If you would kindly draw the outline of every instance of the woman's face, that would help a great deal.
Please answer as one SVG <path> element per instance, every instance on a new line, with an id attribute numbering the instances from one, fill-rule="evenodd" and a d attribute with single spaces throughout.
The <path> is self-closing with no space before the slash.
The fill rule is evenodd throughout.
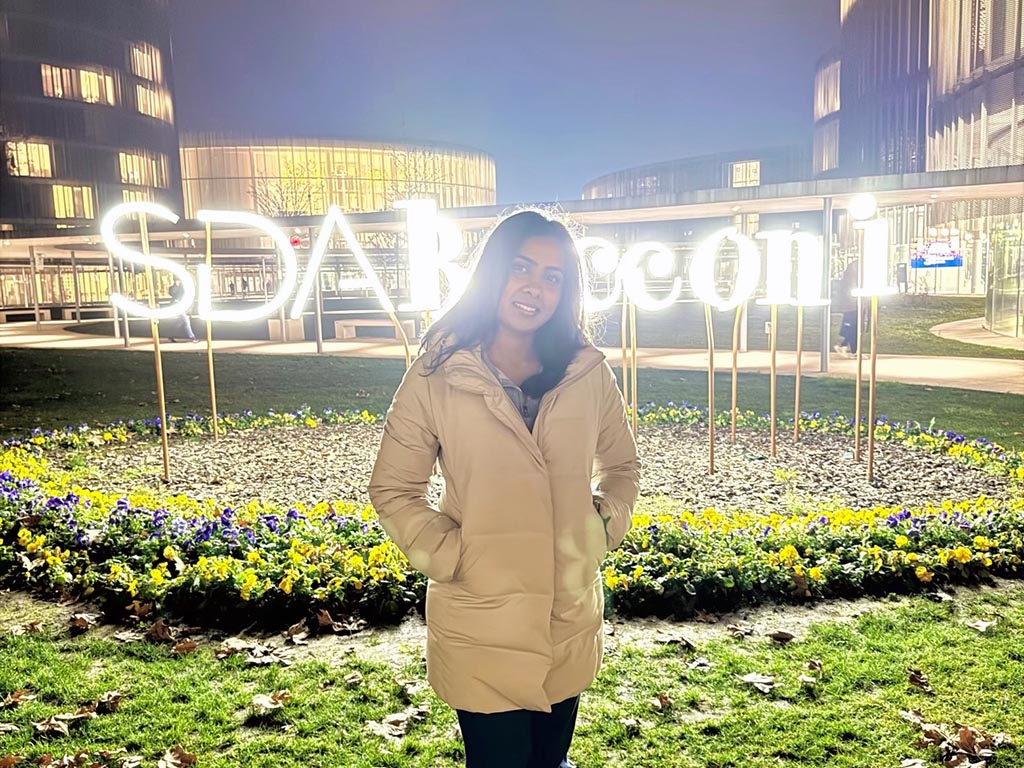
<path id="1" fill-rule="evenodd" d="M 518 252 L 512 260 L 507 281 L 498 308 L 498 322 L 504 329 L 520 334 L 534 333 L 552 317 L 561 299 L 565 274 L 562 246 L 558 240 L 548 237 L 531 237 L 524 241 Z"/>

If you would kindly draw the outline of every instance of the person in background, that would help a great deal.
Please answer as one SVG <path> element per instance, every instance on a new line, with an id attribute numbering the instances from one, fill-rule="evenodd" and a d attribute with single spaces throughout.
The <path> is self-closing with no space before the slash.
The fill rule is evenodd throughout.
<path id="1" fill-rule="evenodd" d="M 178 319 L 177 323 L 184 332 L 186 337 L 193 343 L 198 341 L 191 326 L 189 315 L 186 310 Z M 180 301 L 184 294 L 184 288 L 180 279 L 176 278 L 169 289 L 169 293 L 172 303 Z M 176 333 L 169 336 L 169 342 L 177 342 Z"/>
<path id="2" fill-rule="evenodd" d="M 639 460 L 616 379 L 603 354 L 590 344 L 584 327 L 582 269 L 576 247 L 564 225 L 532 210 L 505 217 L 486 239 L 466 293 L 426 332 L 422 352 L 405 376 L 389 410 L 368 491 L 382 526 L 412 565 L 426 575 L 427 676 L 437 695 L 457 711 L 469 768 L 557 768 L 566 766 L 582 693 L 594 680 L 603 658 L 603 583 L 598 570 L 607 552 L 618 548 L 632 525 L 632 511 L 639 489 Z M 446 485 L 438 505 L 428 501 L 428 484 L 438 459 Z"/>
<path id="3" fill-rule="evenodd" d="M 833 305 L 836 309 L 842 312 L 842 319 L 839 332 L 840 340 L 833 348 L 835 352 L 852 356 L 856 355 L 858 347 L 857 319 L 858 314 L 857 303 L 857 297 L 852 294 L 859 285 L 858 261 L 854 260 L 848 265 L 840 279 Z"/>

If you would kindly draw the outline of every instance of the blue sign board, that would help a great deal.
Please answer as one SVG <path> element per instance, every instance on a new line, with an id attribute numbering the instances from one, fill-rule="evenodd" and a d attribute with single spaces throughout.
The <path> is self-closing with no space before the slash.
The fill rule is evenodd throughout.
<path id="1" fill-rule="evenodd" d="M 919 248 L 915 250 L 910 260 L 910 267 L 917 268 L 963 267 L 963 254 L 948 241 L 936 241 L 927 244 L 923 249 Z"/>

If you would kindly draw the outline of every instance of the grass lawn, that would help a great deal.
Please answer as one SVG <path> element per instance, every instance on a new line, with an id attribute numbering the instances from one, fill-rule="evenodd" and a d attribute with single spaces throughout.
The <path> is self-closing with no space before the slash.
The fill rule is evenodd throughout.
<path id="1" fill-rule="evenodd" d="M 0 435 L 21 435 L 37 427 L 50 429 L 81 422 L 102 423 L 121 418 L 153 417 L 156 410 L 152 353 L 116 351 L 68 351 L 0 349 Z M 354 358 L 223 354 L 217 357 L 218 407 L 223 412 L 285 410 L 308 404 L 315 408 L 363 409 L 383 414 L 404 372 L 404 363 Z M 934 417 L 937 426 L 974 437 L 984 437 L 1009 447 L 1024 448 L 1024 396 L 881 382 L 878 388 L 878 413 L 898 420 L 914 419 L 926 424 Z M 165 355 L 165 375 L 168 407 L 174 414 L 209 411 L 205 353 L 198 351 Z M 641 401 L 706 403 L 706 373 L 641 369 L 638 374 Z M 854 414 L 854 386 L 849 380 L 804 378 L 802 386 L 802 410 Z M 769 377 L 759 374 L 742 374 L 739 387 L 740 407 L 765 414 L 769 408 Z M 794 378 L 779 376 L 779 416 L 792 417 Z M 716 396 L 719 409 L 729 409 L 729 373 L 716 376 Z"/>
<path id="2" fill-rule="evenodd" d="M 764 631 L 742 641 L 702 624 L 677 625 L 697 646 L 659 645 L 642 622 L 616 626 L 603 671 L 585 695 L 571 756 L 580 766 L 702 766 L 748 768 L 824 766 L 875 768 L 918 757 L 928 766 L 939 766 L 938 750 L 913 747 L 921 729 L 900 718 L 900 710 L 920 710 L 929 723 L 958 723 L 1008 735 L 1019 743 L 1024 734 L 1024 680 L 1019 673 L 1024 657 L 1019 640 L 1024 629 L 1024 586 L 1007 584 L 996 590 L 960 590 L 954 601 L 937 603 L 918 596 L 839 609 L 839 618 L 816 620 L 806 608 L 775 609 Z M 38 698 L 0 713 L 0 722 L 13 724 L 21 730 L 0 736 L 0 756 L 18 754 L 31 761 L 39 756 L 125 748 L 151 765 L 176 743 L 197 756 L 203 768 L 346 766 L 457 766 L 462 759 L 462 744 L 452 730 L 456 716 L 425 687 L 419 633 L 405 644 L 382 644 L 371 637 L 353 653 L 344 653 L 338 640 L 315 641 L 314 649 L 291 667 L 246 665 L 243 656 L 215 659 L 221 637 L 198 636 L 198 651 L 175 657 L 168 645 L 117 641 L 108 630 L 93 630 L 75 638 L 53 622 L 39 634 L 11 637 L 5 629 L 26 614 L 0 610 L 0 697 L 26 687 Z M 34 735 L 32 722 L 75 709 L 113 689 L 125 695 L 118 711 L 71 724 L 71 735 Z M 429 705 L 429 714 L 409 727 L 407 735 L 390 743 L 367 732 L 366 724 L 417 705 Z M 252 706 L 253 696 L 284 690 L 292 696 L 281 708 L 260 716 Z M 1024 766 L 1024 747 L 1004 746 L 997 751 L 999 766 Z M 738 678 L 753 672 L 775 677 L 775 690 L 763 694 Z M 908 684 L 908 667 L 920 669 L 930 680 L 934 695 Z M 775 629 L 792 630 L 798 639 L 782 647 L 763 637 Z M 964 626 L 967 620 L 997 618 L 999 623 L 983 634 Z M 45 619 L 57 619 L 58 607 L 30 603 Z M 651 704 L 661 693 L 673 701 L 663 712 Z M 701 656 L 711 664 L 706 670 L 691 669 L 688 663 Z M 822 672 L 809 672 L 804 665 L 814 658 L 822 661 Z M 813 687 L 797 682 L 801 673 L 819 678 Z M 417 682 L 406 696 L 395 680 Z M 345 683 L 354 672 L 362 676 L 360 682 Z"/>

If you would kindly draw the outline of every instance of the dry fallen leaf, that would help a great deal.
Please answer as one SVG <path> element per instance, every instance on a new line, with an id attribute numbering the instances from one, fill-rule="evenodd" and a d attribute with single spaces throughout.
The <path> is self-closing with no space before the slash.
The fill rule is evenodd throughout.
<path id="1" fill-rule="evenodd" d="M 150 602 L 145 602 L 137 600 L 133 600 L 124 610 L 131 612 L 133 619 L 140 619 L 152 613 L 154 609 L 154 603 Z"/>
<path id="2" fill-rule="evenodd" d="M 117 633 L 114 635 L 115 639 L 125 643 L 142 641 L 143 637 L 142 634 L 131 630 Z"/>
<path id="3" fill-rule="evenodd" d="M 0 734 L 17 732 L 21 729 L 18 726 L 11 723 L 0 723 Z"/>
<path id="4" fill-rule="evenodd" d="M 392 740 L 398 740 L 406 734 L 411 723 L 425 720 L 429 714 L 430 708 L 426 704 L 416 707 L 412 707 L 401 712 L 388 715 L 379 722 L 373 721 L 367 722 L 366 729 L 371 733 Z"/>
<path id="5" fill-rule="evenodd" d="M 329 629 L 335 633 L 344 634 L 353 634 L 367 628 L 367 622 L 361 619 L 347 619 L 340 621 L 335 621 L 326 609 L 321 609 L 316 617 L 320 629 Z"/>
<path id="6" fill-rule="evenodd" d="M 195 642 L 190 640 L 186 640 L 175 645 L 172 651 L 175 655 L 183 655 L 194 652 L 198 648 L 198 644 Z"/>
<path id="7" fill-rule="evenodd" d="M 284 703 L 291 698 L 289 691 L 286 689 L 270 694 L 262 694 L 258 695 L 253 698 L 252 705 L 264 713 L 283 708 Z"/>
<path id="8" fill-rule="evenodd" d="M 13 708 L 29 701 L 35 700 L 37 697 L 29 693 L 29 689 L 19 689 L 6 696 L 0 703 L 0 709 Z"/>
<path id="9" fill-rule="evenodd" d="M 73 713 L 64 713 L 54 716 L 67 721 L 74 721 L 84 719 L 91 719 L 97 716 L 96 712 L 97 708 L 97 704 L 88 704 L 80 707 Z"/>
<path id="10" fill-rule="evenodd" d="M 900 711 L 902 718 L 921 727 L 921 736 L 912 745 L 919 748 L 938 747 L 943 764 L 949 768 L 986 768 L 995 758 L 995 750 L 1009 741 L 1005 734 L 990 734 L 972 727 L 956 724 L 950 729 L 945 726 L 928 723 L 920 712 Z"/>
<path id="11" fill-rule="evenodd" d="M 920 725 L 924 723 L 924 718 L 921 712 L 917 710 L 912 711 L 900 710 L 899 714 L 901 718 L 916 725 Z"/>
<path id="12" fill-rule="evenodd" d="M 305 620 L 301 620 L 293 625 L 286 630 L 285 635 L 286 638 L 290 638 L 297 634 L 304 633 L 308 634 L 307 623 Z"/>
<path id="13" fill-rule="evenodd" d="M 278 663 L 284 666 L 288 666 L 292 663 L 290 658 L 292 651 L 282 647 L 258 644 L 254 644 L 250 649 L 246 657 L 246 662 L 250 664 L 263 666 Z"/>
<path id="14" fill-rule="evenodd" d="M 636 719 L 628 718 L 621 718 L 619 722 L 625 727 L 627 737 L 635 738 L 641 734 L 641 728 L 640 724 Z"/>
<path id="15" fill-rule="evenodd" d="M 27 634 L 41 633 L 44 626 L 42 622 L 32 622 L 22 625 L 12 625 L 9 629 L 9 633 L 14 636 L 21 636 Z"/>
<path id="16" fill-rule="evenodd" d="M 218 659 L 222 659 L 232 655 L 246 651 L 253 647 L 253 644 L 237 638 L 233 637 L 224 640 L 220 647 L 215 654 Z"/>
<path id="17" fill-rule="evenodd" d="M 918 687 L 930 694 L 934 694 L 934 691 L 930 685 L 928 678 L 920 670 L 913 668 L 908 668 L 910 685 L 911 684 Z"/>
<path id="18" fill-rule="evenodd" d="M 695 621 L 703 623 L 713 624 L 718 622 L 719 618 L 716 614 L 711 613 L 701 610 L 697 610 L 694 616 Z"/>
<path id="19" fill-rule="evenodd" d="M 659 630 L 655 633 L 654 642 L 664 645 L 679 645 L 688 649 L 695 649 L 695 645 L 679 631 L 673 631 Z"/>
<path id="20" fill-rule="evenodd" d="M 991 621 L 985 621 L 981 620 L 965 622 L 966 626 L 979 632 L 980 633 L 984 633 L 989 629 L 997 624 L 998 620 L 996 619 Z"/>
<path id="21" fill-rule="evenodd" d="M 692 670 L 703 671 L 707 671 L 711 669 L 713 665 L 707 658 L 699 657 L 687 663 L 687 667 Z"/>
<path id="22" fill-rule="evenodd" d="M 12 768 L 18 764 L 22 760 L 21 756 L 13 754 L 8 754 L 0 758 L 0 768 Z"/>
<path id="23" fill-rule="evenodd" d="M 822 672 L 823 668 L 823 662 L 818 659 L 812 659 L 805 663 L 804 667 L 810 671 Z"/>
<path id="24" fill-rule="evenodd" d="M 144 636 L 149 642 L 173 643 L 175 638 L 170 627 L 165 623 L 163 619 L 159 619 L 150 627 L 145 631 Z"/>
<path id="25" fill-rule="evenodd" d="M 56 716 L 52 716 L 43 720 L 34 722 L 33 725 L 38 733 L 43 734 L 51 732 L 57 732 L 65 735 L 69 735 L 68 725 L 66 721 Z"/>
<path id="26" fill-rule="evenodd" d="M 291 642 L 295 645 L 309 645 L 308 639 L 309 633 L 306 631 L 302 631 L 289 636 L 286 638 L 286 642 Z"/>
<path id="27" fill-rule="evenodd" d="M 729 624 L 726 628 L 732 636 L 738 639 L 742 639 L 745 637 L 753 635 L 754 631 L 753 627 L 745 624 Z"/>
<path id="28" fill-rule="evenodd" d="M 808 598 L 812 596 L 806 576 L 793 572 L 792 577 L 794 586 L 790 593 L 795 597 Z"/>
<path id="29" fill-rule="evenodd" d="M 123 694 L 115 690 L 103 693 L 97 703 L 97 711 L 104 713 L 112 713 L 118 710 L 124 698 Z"/>
<path id="30" fill-rule="evenodd" d="M 949 602 L 953 601 L 953 597 L 947 593 L 940 590 L 933 593 L 930 593 L 926 596 L 930 599 L 936 602 Z"/>
<path id="31" fill-rule="evenodd" d="M 656 697 L 652 701 L 653 706 L 660 711 L 667 711 L 674 704 L 674 700 L 665 693 L 659 692 Z"/>
<path id="32" fill-rule="evenodd" d="M 363 677 L 360 672 L 352 672 L 343 679 L 347 687 L 355 687 L 362 683 Z"/>
<path id="33" fill-rule="evenodd" d="M 181 745 L 176 745 L 172 749 L 167 751 L 164 756 L 158 763 L 158 768 L 184 768 L 195 765 L 197 761 L 196 755 L 186 752 Z"/>
<path id="34" fill-rule="evenodd" d="M 413 697 L 427 688 L 427 683 L 423 681 L 409 680 L 399 680 L 395 679 L 394 682 L 399 688 L 400 696 L 405 703 L 410 703 Z"/>
<path id="35" fill-rule="evenodd" d="M 786 644 L 796 639 L 796 635 L 786 631 L 775 631 L 769 634 L 769 637 L 775 642 L 781 644 Z"/>
<path id="36" fill-rule="evenodd" d="M 802 674 L 798 676 L 798 681 L 802 684 L 809 686 L 813 686 L 817 684 L 818 679 L 812 676 Z"/>
<path id="37" fill-rule="evenodd" d="M 752 685 L 758 690 L 764 693 L 770 693 L 775 686 L 775 681 L 773 676 L 762 675 L 757 673 L 751 673 L 740 678 L 741 680 Z"/>
<path id="38" fill-rule="evenodd" d="M 98 614 L 80 613 L 76 613 L 71 616 L 70 623 L 70 627 L 73 632 L 83 632 L 98 625 L 98 621 L 100 617 Z"/>
<path id="39" fill-rule="evenodd" d="M 923 760 L 919 759 L 906 759 L 901 762 L 901 768 L 927 768 L 927 764 Z"/>

